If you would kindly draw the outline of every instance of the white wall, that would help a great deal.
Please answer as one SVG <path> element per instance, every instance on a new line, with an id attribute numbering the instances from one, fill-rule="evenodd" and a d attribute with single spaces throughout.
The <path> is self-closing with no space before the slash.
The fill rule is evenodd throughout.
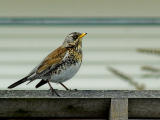
<path id="1" fill-rule="evenodd" d="M 135 50 L 138 48 L 160 48 L 160 27 L 154 26 L 89 26 L 78 26 L 37 26 L 0 26 L 0 83 L 0 89 L 7 89 L 7 86 L 23 77 L 29 73 L 46 55 L 54 49 L 61 45 L 64 39 L 65 35 L 71 32 L 75 31 L 88 32 L 87 36 L 83 40 L 83 63 L 81 68 L 77 75 L 72 79 L 64 83 L 69 87 L 73 89 L 75 88 L 80 89 L 136 89 L 125 81 L 117 77 L 107 70 L 107 67 L 110 66 L 115 68 L 133 77 L 134 80 L 141 84 L 145 84 L 147 89 L 160 89 L 160 76 L 156 78 L 150 77 L 146 78 L 142 76 L 146 73 L 139 68 L 144 65 L 150 65 L 155 67 L 160 68 L 160 56 L 139 53 Z M 38 80 L 28 85 L 22 84 L 15 89 L 35 89 L 34 86 L 40 81 Z M 56 88 L 61 89 L 63 88 L 55 84 L 52 85 Z M 39 89 L 48 89 L 48 85 L 47 85 Z"/>

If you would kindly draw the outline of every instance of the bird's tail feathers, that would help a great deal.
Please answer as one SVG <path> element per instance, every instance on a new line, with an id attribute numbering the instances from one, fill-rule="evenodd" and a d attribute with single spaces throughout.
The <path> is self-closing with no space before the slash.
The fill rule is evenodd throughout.
<path id="1" fill-rule="evenodd" d="M 25 77 L 18 81 L 14 83 L 8 87 L 10 89 L 15 87 L 29 80 L 27 79 L 28 77 L 29 76 Z"/>
<path id="2" fill-rule="evenodd" d="M 38 88 L 43 85 L 47 83 L 47 80 L 43 80 L 43 79 L 34 87 Z"/>

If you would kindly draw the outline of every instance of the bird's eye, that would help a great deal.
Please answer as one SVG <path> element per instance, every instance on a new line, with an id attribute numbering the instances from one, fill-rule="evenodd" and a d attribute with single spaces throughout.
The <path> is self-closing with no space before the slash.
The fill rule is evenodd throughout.
<path id="1" fill-rule="evenodd" d="M 78 37 L 78 35 L 74 35 L 73 38 L 75 41 Z"/>

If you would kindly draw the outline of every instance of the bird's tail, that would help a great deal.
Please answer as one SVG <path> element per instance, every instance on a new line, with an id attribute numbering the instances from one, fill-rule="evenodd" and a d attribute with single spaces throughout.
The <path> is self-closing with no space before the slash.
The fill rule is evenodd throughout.
<path id="1" fill-rule="evenodd" d="M 38 88 L 43 85 L 47 83 L 47 80 L 43 80 L 43 79 L 34 87 Z"/>
<path id="2" fill-rule="evenodd" d="M 27 79 L 28 77 L 29 76 L 25 77 L 18 81 L 14 83 L 8 87 L 10 89 L 15 87 L 29 80 Z"/>

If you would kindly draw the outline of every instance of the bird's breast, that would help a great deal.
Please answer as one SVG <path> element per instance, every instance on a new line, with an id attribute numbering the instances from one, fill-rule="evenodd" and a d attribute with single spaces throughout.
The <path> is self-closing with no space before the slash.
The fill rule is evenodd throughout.
<path id="1" fill-rule="evenodd" d="M 52 82 L 63 82 L 70 79 L 71 78 L 77 73 L 81 65 L 82 59 L 82 54 L 75 51 L 67 51 L 65 56 L 64 57 L 61 62 L 53 66 L 53 67 L 49 73 L 44 76 L 46 80 L 47 79 L 50 80 Z"/>
<path id="2" fill-rule="evenodd" d="M 81 62 L 79 62 L 71 61 L 73 62 L 69 61 L 64 61 L 64 64 L 60 65 L 57 69 L 52 72 L 51 79 L 52 82 L 63 82 L 68 80 L 74 76 L 78 71 L 81 65 Z"/>
<path id="3" fill-rule="evenodd" d="M 71 49 L 67 52 L 69 53 L 68 56 L 69 57 L 71 57 L 77 61 L 82 62 L 82 49 L 78 49 L 78 47 L 77 47 L 73 49 Z"/>

